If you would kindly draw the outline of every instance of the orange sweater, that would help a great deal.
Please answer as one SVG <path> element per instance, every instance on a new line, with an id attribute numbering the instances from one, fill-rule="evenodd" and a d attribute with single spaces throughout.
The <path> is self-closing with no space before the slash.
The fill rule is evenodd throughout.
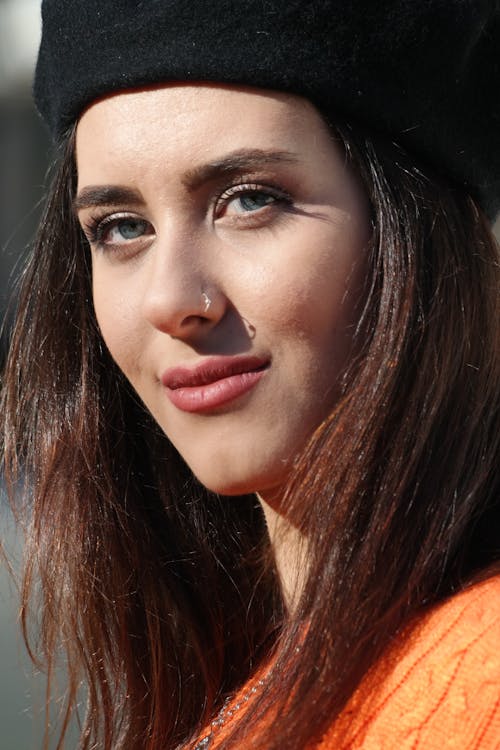
<path id="1" fill-rule="evenodd" d="M 391 655 L 363 682 L 342 715 L 327 734 L 320 746 L 321 750 L 431 750 L 500 750 L 500 575 L 460 593 L 427 613 L 410 635 L 394 663 L 387 663 Z M 340 746 L 337 739 L 340 729 L 349 726 L 349 739 Z"/>
<path id="2" fill-rule="evenodd" d="M 344 711 L 319 743 L 318 750 L 500 750 L 500 576 L 495 576 L 458 594 L 426 613 L 397 649 L 392 650 L 365 679 Z M 212 736 L 200 747 L 215 750 L 233 723 L 243 712 L 243 708 L 236 711 L 232 719 L 227 716 L 222 726 L 214 728 Z M 246 686 L 228 708 L 238 703 L 242 696 L 248 697 L 250 687 Z M 248 744 L 259 748 L 253 737 Z"/>

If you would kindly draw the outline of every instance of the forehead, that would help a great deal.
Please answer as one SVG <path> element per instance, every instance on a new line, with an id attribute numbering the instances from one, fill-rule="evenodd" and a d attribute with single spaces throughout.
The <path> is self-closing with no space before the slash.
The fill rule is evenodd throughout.
<path id="1" fill-rule="evenodd" d="M 301 97 L 257 89 L 248 89 L 211 85 L 172 85 L 117 93 L 94 102 L 83 114 L 78 124 L 76 145 L 79 174 L 85 170 L 89 159 L 96 167 L 96 162 L 106 169 L 138 159 L 158 160 L 167 154 L 171 162 L 178 163 L 187 157 L 190 162 L 198 160 L 203 161 L 217 154 L 237 148 L 287 148 L 293 151 L 303 151 L 310 140 L 316 151 L 331 148 L 331 137 L 321 117 L 311 103 Z"/>

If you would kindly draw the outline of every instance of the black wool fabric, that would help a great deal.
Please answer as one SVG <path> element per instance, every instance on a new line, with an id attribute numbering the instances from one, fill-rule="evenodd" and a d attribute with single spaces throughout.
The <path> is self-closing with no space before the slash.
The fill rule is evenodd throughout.
<path id="1" fill-rule="evenodd" d="M 335 115 L 362 123 L 387 135 L 477 198 L 491 218 L 500 208 L 500 0 L 311 0 L 254 0 L 250 3 L 221 0 L 46 0 L 42 2 L 43 32 L 35 80 L 35 101 L 57 140 L 93 100 L 111 92 L 163 82 L 193 81 L 220 82 L 268 88 L 302 95 L 313 101 L 334 122 Z"/>

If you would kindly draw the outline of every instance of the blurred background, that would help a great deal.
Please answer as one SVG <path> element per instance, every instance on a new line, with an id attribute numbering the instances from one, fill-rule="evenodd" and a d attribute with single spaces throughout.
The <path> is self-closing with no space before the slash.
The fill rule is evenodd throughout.
<path id="1" fill-rule="evenodd" d="M 0 216 L 0 311 L 5 312 L 12 271 L 19 264 L 25 248 L 30 242 L 39 214 L 38 208 L 43 194 L 43 185 L 49 157 L 49 142 L 48 135 L 35 112 L 31 98 L 31 82 L 40 33 L 40 0 L 0 0 Z"/>
<path id="2" fill-rule="evenodd" d="M 40 33 L 40 0 L 0 0 L 0 318 L 4 319 L 14 275 L 32 238 L 39 217 L 44 191 L 44 178 L 51 156 L 48 136 L 34 109 L 31 99 L 31 82 Z M 40 747 L 43 719 L 43 680 L 33 669 L 25 653 L 19 636 L 16 592 L 4 564 L 0 560 L 0 750 L 35 750 Z M 15 560 L 20 558 L 21 547 L 5 504 L 0 480 L 0 535 Z M 0 341 L 0 365 L 5 355 L 6 335 Z M 496 233 L 500 238 L 500 221 L 496 222 Z M 66 747 L 72 748 L 71 738 Z"/>
<path id="3" fill-rule="evenodd" d="M 0 318 L 4 318 L 13 276 L 32 238 L 38 219 L 43 191 L 44 177 L 50 158 L 49 137 L 34 110 L 31 98 L 31 82 L 40 33 L 40 0 L 0 0 Z M 19 633 L 17 596 L 14 585 L 4 563 L 0 558 L 0 750 L 37 750 L 41 747 L 43 719 L 44 682 L 41 675 L 37 674 L 27 656 Z M 21 554 L 21 545 L 6 507 L 0 478 L 0 536 L 16 566 Z M 0 365 L 5 355 L 5 334 L 0 341 Z M 75 745 L 70 741 L 68 745 L 69 750 Z"/>

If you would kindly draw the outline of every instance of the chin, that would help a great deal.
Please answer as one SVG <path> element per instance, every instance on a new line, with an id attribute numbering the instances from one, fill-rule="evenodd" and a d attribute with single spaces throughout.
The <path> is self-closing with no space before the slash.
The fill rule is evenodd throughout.
<path id="1" fill-rule="evenodd" d="M 252 494 L 260 495 L 276 489 L 276 487 L 283 485 L 285 478 L 274 473 L 254 475 L 234 474 L 228 475 L 226 471 L 222 474 L 202 471 L 198 473 L 194 472 L 197 479 L 208 490 L 221 495 L 228 496 L 238 496 Z"/>
<path id="2" fill-rule="evenodd" d="M 238 479 L 206 478 L 203 476 L 199 474 L 195 475 L 200 483 L 208 490 L 215 493 L 226 496 L 238 496 L 257 493 L 256 484 L 244 479 Z"/>

